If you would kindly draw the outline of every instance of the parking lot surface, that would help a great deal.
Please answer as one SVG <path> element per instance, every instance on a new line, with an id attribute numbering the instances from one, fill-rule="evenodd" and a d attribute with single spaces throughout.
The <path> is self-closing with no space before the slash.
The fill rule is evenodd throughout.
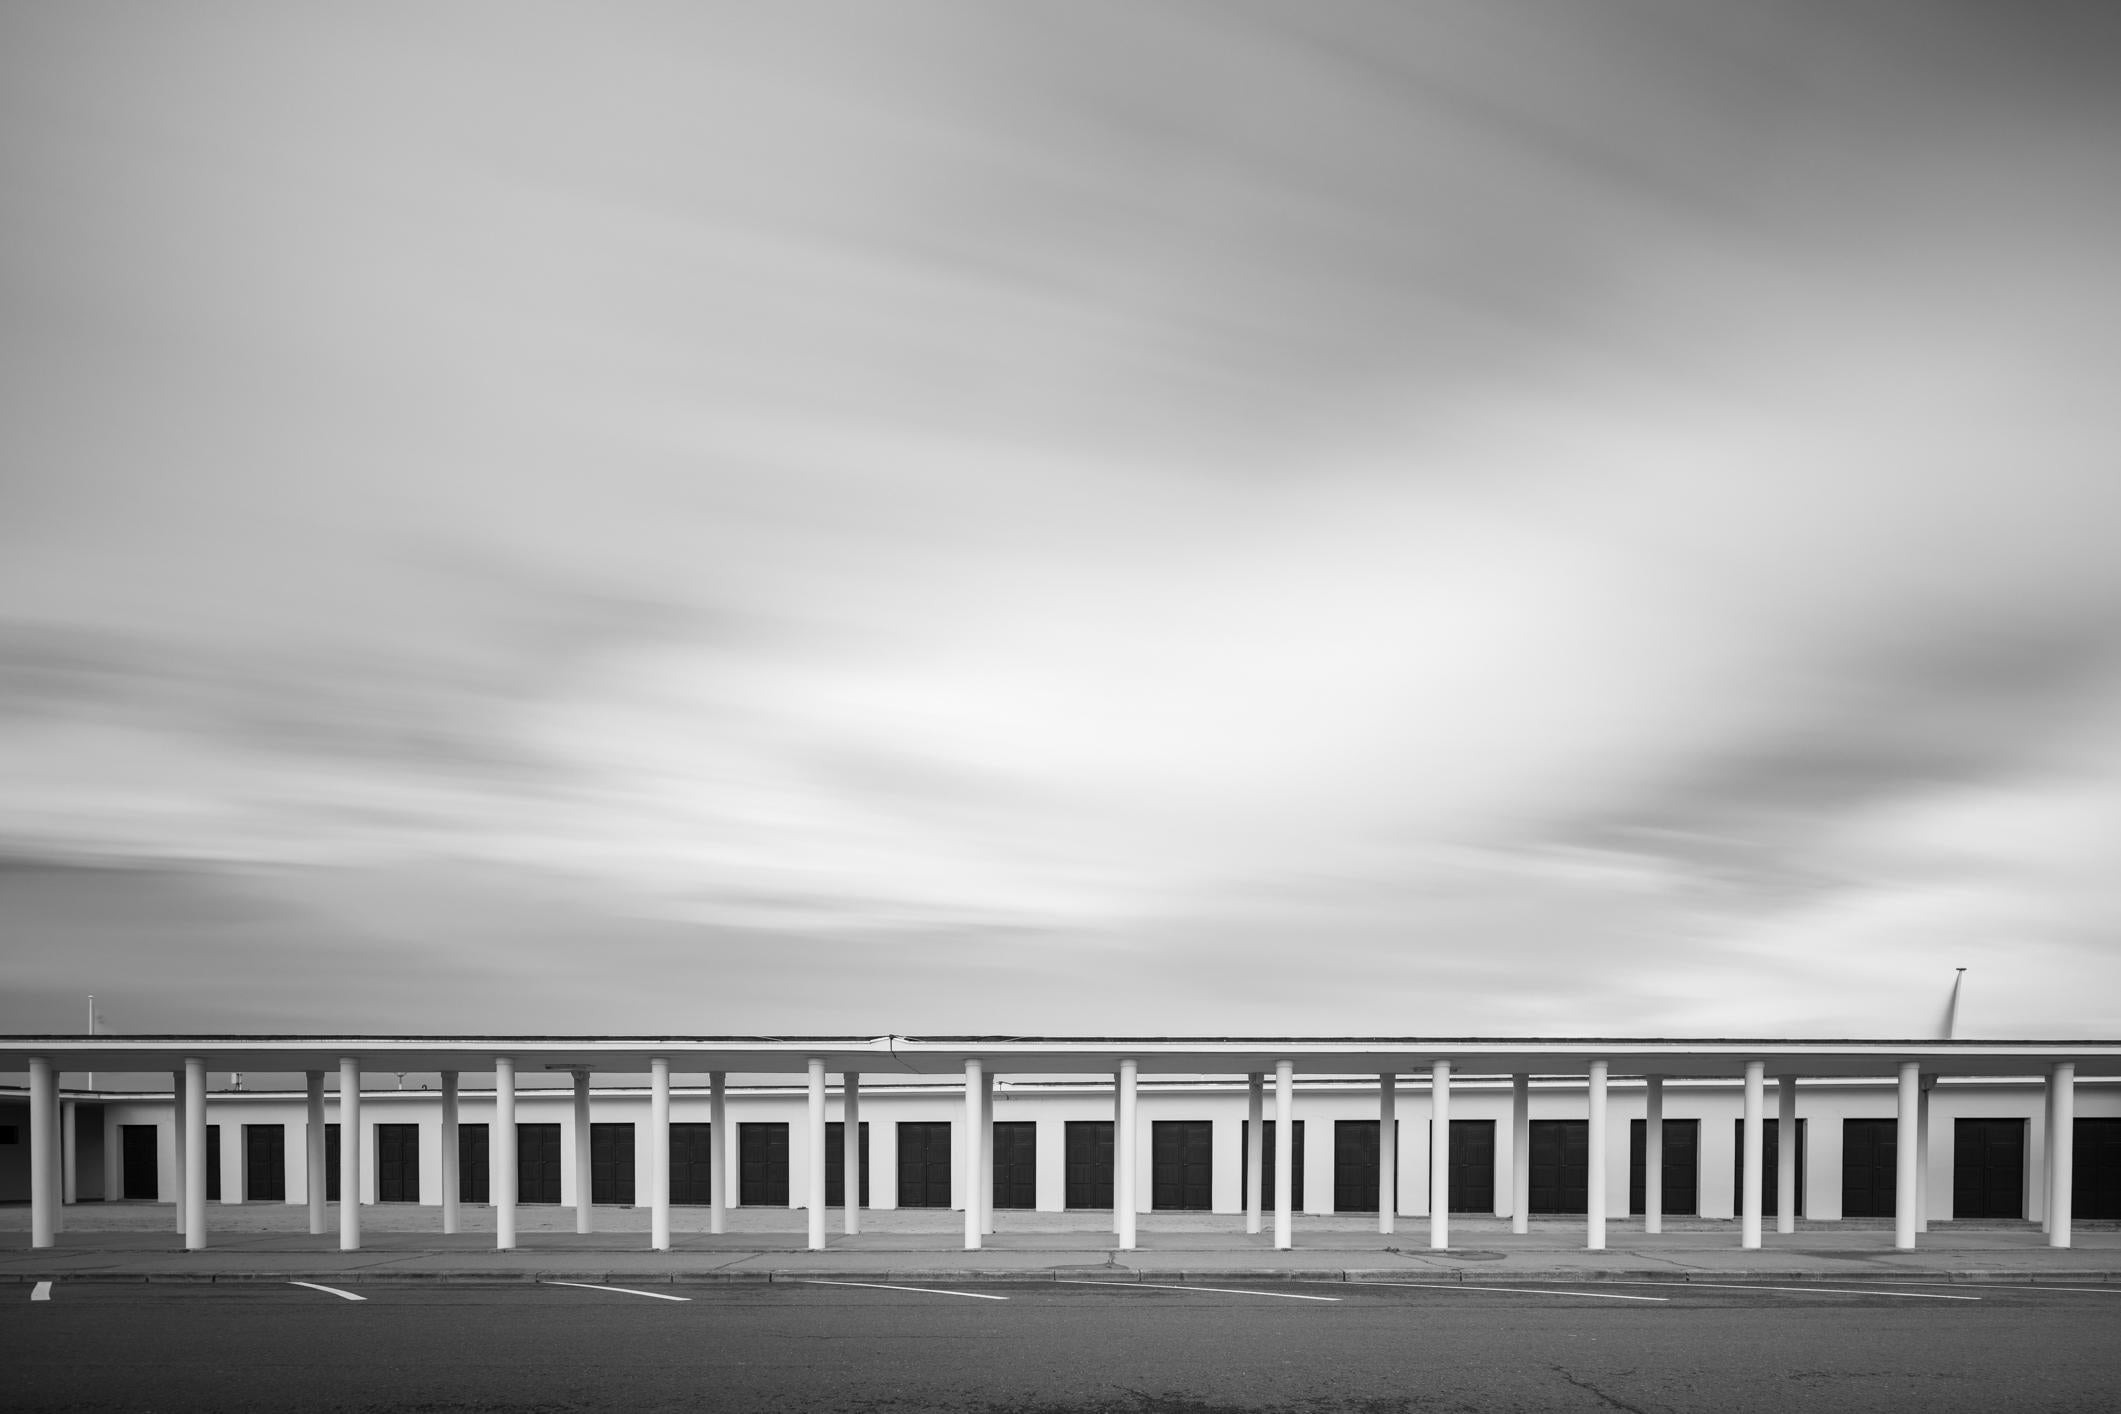
<path id="1" fill-rule="evenodd" d="M 1245 1280 L 1133 1281 L 1085 1277 L 1043 1282 L 909 1282 L 827 1279 L 760 1284 L 513 1281 L 492 1283 L 276 1282 L 173 1283 L 54 1282 L 12 1291 L 0 1329 L 10 1363 L 8 1407 L 23 1410 L 416 1410 L 424 1414 L 503 1410 L 960 1411 L 977 1414 L 1207 1414 L 1217 1411 L 1635 1410 L 2110 1411 L 2121 1383 L 2121 1286 L 1599 1282 L 1522 1285 Z"/>

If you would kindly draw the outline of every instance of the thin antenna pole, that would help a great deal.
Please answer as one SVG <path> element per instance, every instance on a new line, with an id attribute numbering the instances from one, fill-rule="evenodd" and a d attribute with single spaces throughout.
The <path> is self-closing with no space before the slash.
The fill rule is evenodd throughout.
<path id="1" fill-rule="evenodd" d="M 1961 967 L 1957 969 L 1945 1013 L 1943 1027 L 1943 1040 L 1955 1039 L 1956 1017 L 1964 975 L 1968 969 Z"/>

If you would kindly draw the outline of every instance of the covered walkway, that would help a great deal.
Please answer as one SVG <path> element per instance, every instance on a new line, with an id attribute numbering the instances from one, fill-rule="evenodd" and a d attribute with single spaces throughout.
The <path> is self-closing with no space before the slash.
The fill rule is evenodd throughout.
<path id="1" fill-rule="evenodd" d="M 178 1225 L 187 1251 L 207 1248 L 207 1070 L 305 1074 L 308 1224 L 311 1235 L 327 1234 L 326 1109 L 337 1112 L 339 1191 L 359 1195 L 364 1166 L 361 1096 L 363 1074 L 433 1072 L 441 1075 L 441 1234 L 463 1231 L 458 1135 L 461 1076 L 494 1076 L 490 1164 L 494 1248 L 510 1251 L 518 1242 L 517 1078 L 526 1071 L 571 1073 L 577 1233 L 592 1231 L 591 1074 L 648 1077 L 648 1248 L 672 1248 L 670 1093 L 672 1072 L 710 1075 L 714 1132 L 726 1134 L 726 1084 L 731 1075 L 801 1075 L 807 1097 L 802 1177 L 808 1251 L 828 1248 L 827 1130 L 837 1108 L 845 1174 L 857 1174 L 863 1077 L 960 1077 L 963 1124 L 971 1143 L 961 1248 L 978 1252 L 994 1232 L 995 1077 L 1109 1075 L 1113 1125 L 1112 1246 L 1124 1253 L 1142 1245 L 1140 1082 L 1145 1075 L 1242 1077 L 1247 1089 L 1244 1232 L 1269 1251 L 1294 1247 L 1294 1144 L 1263 1153 L 1266 1118 L 1281 1135 L 1297 1131 L 1297 1078 L 1374 1076 L 1379 1134 L 1393 1133 L 1402 1077 L 1426 1080 L 1432 1138 L 1428 1146 L 1430 1192 L 1448 1192 L 1452 1173 L 1452 1087 L 1470 1078 L 1510 1086 L 1510 1233 L 1529 1232 L 1534 1158 L 1529 1099 L 1534 1078 L 1574 1077 L 1583 1085 L 1586 1158 L 1580 1249 L 1607 1248 L 1613 1080 L 1640 1080 L 1646 1092 L 1643 1233 L 1661 1231 L 1665 1081 L 1716 1077 L 1743 1085 L 1738 1250 L 1760 1249 L 1768 1194 L 1779 1233 L 1797 1230 L 1798 1078 L 1890 1078 L 1895 1087 L 1892 1248 L 1913 1250 L 1923 1223 L 1930 1090 L 1940 1075 L 2044 1081 L 2045 1242 L 2060 1249 L 2072 1243 L 2071 1154 L 2076 1078 L 2121 1076 L 2121 1042 L 1343 1038 L 918 1038 L 887 1035 L 867 1038 L 357 1037 L 17 1037 L 0 1039 L 8 1064 L 28 1071 L 32 1247 L 53 1247 L 61 1228 L 65 1148 L 57 1079 L 62 1071 L 169 1072 L 174 1092 Z M 1391 1235 L 1397 1220 L 1396 1145 L 1379 1146 L 1376 1232 Z M 713 1144 L 709 1233 L 728 1231 L 727 1145 Z M 1435 1202 L 1425 1222 L 1428 1250 L 1453 1250 L 1453 1214 Z M 362 1203 L 338 1204 L 338 1249 L 362 1248 Z M 842 1183 L 841 1233 L 860 1234 L 863 1216 L 856 1184 Z"/>

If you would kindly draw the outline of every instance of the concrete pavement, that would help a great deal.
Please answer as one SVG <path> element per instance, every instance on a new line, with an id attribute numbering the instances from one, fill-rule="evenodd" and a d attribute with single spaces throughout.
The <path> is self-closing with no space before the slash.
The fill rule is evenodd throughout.
<path id="1" fill-rule="evenodd" d="M 1275 1251 L 1269 1237 L 1246 1235 L 1241 1216 L 1145 1213 L 1137 1251 L 1117 1251 L 1104 1214 L 1003 1212 L 980 1252 L 963 1251 L 961 1213 L 868 1211 L 860 1236 L 833 1235 L 824 1252 L 804 1251 L 801 1210 L 731 1210 L 731 1232 L 675 1231 L 669 1252 L 648 1251 L 644 1210 L 599 1207 L 596 1234 L 576 1234 L 572 1208 L 520 1208 L 519 1247 L 503 1253 L 492 1246 L 490 1209 L 465 1209 L 466 1226 L 485 1229 L 443 1235 L 434 1208 L 366 1206 L 362 1250 L 339 1252 L 335 1204 L 322 1237 L 307 1233 L 305 1209 L 274 1204 L 215 1206 L 206 1251 L 184 1252 L 167 1204 L 99 1204 L 70 1207 L 56 1248 L 29 1249 L 26 1211 L 0 1208 L 0 1281 L 503 1280 L 561 1277 L 637 1282 L 757 1281 L 824 1276 L 903 1280 L 1042 1280 L 1090 1274 L 1141 1280 L 1251 1276 L 1492 1282 L 1556 1279 L 2013 1281 L 2121 1284 L 2121 1224 L 2077 1232 L 2073 1248 L 2055 1250 L 2031 1224 L 1934 1225 L 1912 1252 L 1892 1249 L 1890 1228 L 1807 1222 L 1795 1234 L 1768 1234 L 1761 1250 L 1740 1250 L 1736 1223 L 1690 1220 L 1658 1235 L 1642 1233 L 1640 1220 L 1609 1222 L 1607 1250 L 1584 1251 L 1581 1220 L 1541 1219 L 1520 1236 L 1503 1220 L 1453 1217 L 1451 1250 L 1429 1251 L 1425 1219 L 1402 1219 L 1398 1234 L 1379 1235 L 1374 1216 L 1300 1218 L 1292 1251 Z"/>

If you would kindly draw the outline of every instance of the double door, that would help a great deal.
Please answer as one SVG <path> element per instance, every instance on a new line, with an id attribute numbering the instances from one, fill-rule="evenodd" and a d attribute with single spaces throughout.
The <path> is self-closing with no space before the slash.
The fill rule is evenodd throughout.
<path id="1" fill-rule="evenodd" d="M 1762 1194 L 1762 1216 L 1778 1218 L 1780 1201 L 1780 1122 L 1770 1116 L 1763 1121 Z M 1803 1217 L 1806 1211 L 1805 1195 L 1807 1166 L 1806 1121 L 1800 1117 L 1796 1124 L 1794 1216 Z M 1734 1138 L 1733 1215 L 1743 1215 L 1743 1188 L 1747 1157 L 1743 1118 L 1734 1119 Z"/>
<path id="2" fill-rule="evenodd" d="M 1070 1209 L 1111 1209 L 1114 1204 L 1114 1177 L 1116 1169 L 1114 1153 L 1115 1123 L 1108 1120 L 1066 1121 L 1064 1134 L 1065 1206 Z"/>
<path id="3" fill-rule="evenodd" d="M 902 1122 L 898 1123 L 898 1201 L 901 1208 L 949 1208 L 952 1204 L 952 1153 L 951 1124 L 947 1122 Z"/>
<path id="4" fill-rule="evenodd" d="M 1151 1127 L 1152 1207 L 1157 1210 L 1206 1211 L 1212 1209 L 1213 1149 L 1213 1123 L 1209 1120 L 1155 1120 Z"/>
<path id="5" fill-rule="evenodd" d="M 1662 1119 L 1662 1177 L 1661 1210 L 1662 1215 L 1695 1215 L 1698 1211 L 1698 1177 L 1699 1123 L 1698 1119 Z M 1630 1124 L 1630 1149 L 1629 1212 L 1637 1216 L 1646 1213 L 1646 1178 L 1647 1122 L 1638 1118 Z"/>
<path id="6" fill-rule="evenodd" d="M 1953 1218 L 2024 1218 L 2027 1121 L 2016 1118 L 1957 1118 L 1954 1127 Z"/>
<path id="7" fill-rule="evenodd" d="M 1897 1119 L 1853 1118 L 1842 1120 L 1843 1161 L 1842 1178 L 1842 1217 L 1894 1218 L 1897 1204 L 1896 1176 L 1898 1127 Z"/>
<path id="8" fill-rule="evenodd" d="M 1037 1125 L 1035 1121 L 997 1121 L 992 1125 L 993 1165 L 992 1204 L 997 1209 L 1034 1209 L 1037 1201 Z"/>

